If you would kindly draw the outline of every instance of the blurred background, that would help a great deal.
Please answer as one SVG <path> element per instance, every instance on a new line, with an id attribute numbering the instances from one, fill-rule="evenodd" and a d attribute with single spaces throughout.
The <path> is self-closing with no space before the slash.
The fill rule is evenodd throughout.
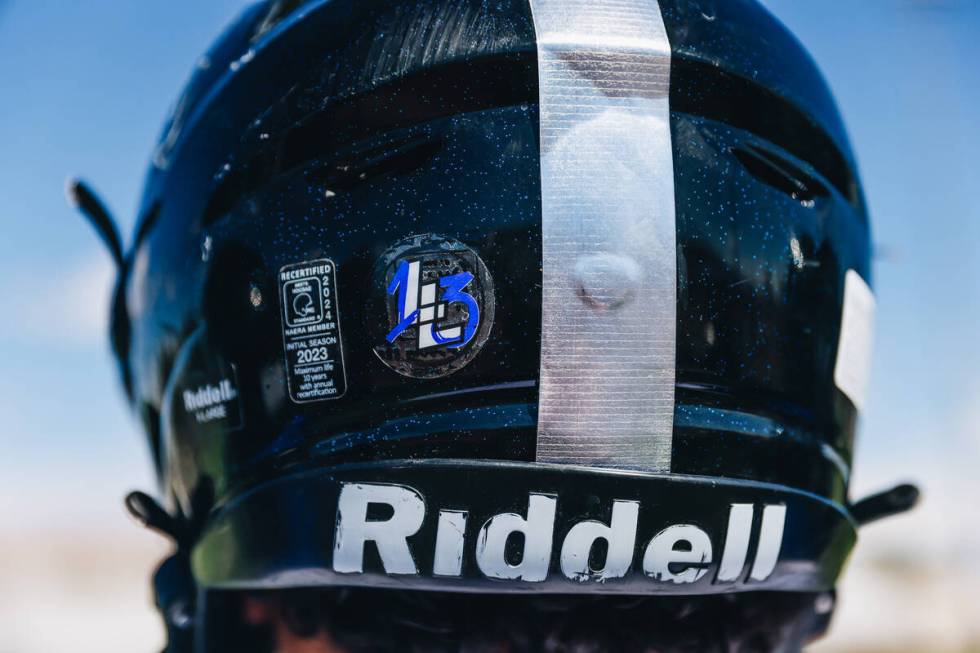
<path id="1" fill-rule="evenodd" d="M 67 175 L 80 174 L 93 181 L 129 235 L 151 147 L 172 101 L 198 57 L 246 1 L 0 0 L 0 291 L 5 309 L 0 320 L 0 653 L 158 651 L 163 640 L 147 583 L 151 568 L 167 551 L 163 540 L 133 524 L 123 512 L 121 498 L 131 488 L 153 489 L 149 456 L 135 422 L 127 412 L 107 347 L 106 318 L 112 272 L 108 257 L 88 225 L 66 205 L 62 189 Z M 842 109 L 862 170 L 876 238 L 875 284 L 879 311 L 872 391 L 858 443 L 853 489 L 856 497 L 906 478 L 924 487 L 924 501 L 913 514 L 872 525 L 864 531 L 841 588 L 841 603 L 831 637 L 812 649 L 819 652 L 980 652 L 980 508 L 980 347 L 977 333 L 980 322 L 980 72 L 980 2 L 973 0 L 770 0 L 766 3 L 806 45 L 824 71 Z"/>

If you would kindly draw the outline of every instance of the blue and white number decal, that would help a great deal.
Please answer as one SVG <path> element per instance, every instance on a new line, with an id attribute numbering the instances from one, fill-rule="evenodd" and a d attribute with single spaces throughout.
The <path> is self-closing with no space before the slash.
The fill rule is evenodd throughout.
<path id="1" fill-rule="evenodd" d="M 381 260 L 376 275 L 383 277 L 390 327 L 384 338 L 385 344 L 377 346 L 375 352 L 385 364 L 406 376 L 429 378 L 450 374 L 468 363 L 483 346 L 491 329 L 494 307 L 492 281 L 486 266 L 473 250 L 457 241 L 432 235 L 419 235 L 401 241 L 388 250 Z"/>

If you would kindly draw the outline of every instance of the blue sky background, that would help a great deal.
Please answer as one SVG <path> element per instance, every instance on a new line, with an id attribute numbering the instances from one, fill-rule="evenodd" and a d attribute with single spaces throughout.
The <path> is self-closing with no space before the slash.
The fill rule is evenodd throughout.
<path id="1" fill-rule="evenodd" d="M 197 58 L 226 23 L 248 3 L 234 0 L 160 0 L 122 1 L 0 0 L 0 333 L 0 543 L 33 532 L 128 532 L 131 527 L 118 506 L 126 489 L 153 486 L 142 436 L 124 407 L 104 330 L 111 271 L 106 255 L 88 225 L 64 201 L 65 177 L 77 173 L 92 181 L 129 235 L 150 150 L 168 110 Z M 974 469 L 980 457 L 980 349 L 977 343 L 980 318 L 980 71 L 980 2 L 970 0 L 771 0 L 766 3 L 807 45 L 827 77 L 841 107 L 863 174 L 878 252 L 875 268 L 878 321 L 871 394 L 858 448 L 855 482 L 860 491 L 899 477 L 920 479 L 928 493 L 919 515 L 904 525 L 875 527 L 881 550 L 901 550 L 912 556 L 977 560 L 980 538 L 970 505 L 980 487 Z M 937 534 L 946 523 L 965 530 L 958 536 Z"/>

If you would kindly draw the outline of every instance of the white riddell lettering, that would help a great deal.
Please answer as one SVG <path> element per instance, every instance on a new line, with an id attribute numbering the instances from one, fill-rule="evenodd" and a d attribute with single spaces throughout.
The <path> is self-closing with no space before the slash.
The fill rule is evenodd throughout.
<path id="1" fill-rule="evenodd" d="M 220 404 L 228 402 L 236 398 L 238 394 L 231 381 L 223 378 L 217 385 L 206 384 L 194 390 L 183 390 L 182 397 L 185 410 L 189 412 L 211 407 Z"/>
<path id="2" fill-rule="evenodd" d="M 712 559 L 712 545 L 707 532 L 695 526 L 686 524 L 668 526 L 651 539 L 643 557 L 643 572 L 656 580 L 667 581 L 678 584 L 695 582 L 704 576 Z M 682 571 L 673 572 L 671 565 L 684 565 Z M 686 548 L 677 548 L 680 542 L 686 542 Z"/>
<path id="3" fill-rule="evenodd" d="M 335 571 L 343 573 L 362 573 L 365 544 L 370 541 L 375 544 L 385 572 L 391 574 L 418 575 L 418 570 L 406 539 L 419 530 L 424 520 L 425 504 L 420 494 L 413 489 L 402 486 L 373 484 L 356 484 L 344 483 L 339 496 L 334 546 L 333 567 Z M 368 519 L 368 508 L 372 505 L 388 506 L 392 515 L 386 519 Z"/>
<path id="4" fill-rule="evenodd" d="M 549 571 L 557 500 L 552 495 L 530 494 L 526 519 L 512 512 L 499 514 L 489 519 L 480 530 L 476 545 L 476 561 L 481 572 L 490 578 L 521 580 L 532 582 L 540 582 L 546 579 Z M 524 534 L 523 550 L 519 563 L 512 564 L 506 560 L 506 545 L 511 536 L 517 533 Z"/>
<path id="5" fill-rule="evenodd" d="M 562 576 L 577 582 L 605 582 L 626 577 L 634 565 L 638 541 L 646 542 L 639 562 L 643 575 L 657 582 L 688 584 L 698 582 L 708 574 L 716 560 L 712 536 L 701 527 L 690 524 L 668 524 L 648 540 L 637 540 L 641 505 L 635 501 L 613 499 L 608 522 L 591 519 L 576 522 L 565 532 L 557 558 Z M 369 541 L 375 546 L 385 574 L 419 575 L 419 567 L 409 539 L 421 531 L 427 513 L 424 497 L 413 488 L 397 485 L 363 483 L 344 483 L 339 494 L 333 556 L 333 570 L 342 573 L 364 573 L 364 552 Z M 479 527 L 471 553 L 478 571 L 488 578 L 529 582 L 544 582 L 551 572 L 559 497 L 549 494 L 529 493 L 526 516 L 509 511 L 493 515 Z M 468 511 L 459 509 L 437 510 L 432 568 L 433 577 L 462 577 L 467 550 Z M 755 505 L 744 503 L 729 504 L 727 525 L 714 583 L 738 583 L 748 562 Z M 765 581 L 775 571 L 781 550 L 786 514 L 785 504 L 763 505 L 758 540 L 748 580 Z M 604 540 L 605 559 L 596 559 L 596 544 Z M 373 506 L 376 514 L 368 514 Z"/>
<path id="6" fill-rule="evenodd" d="M 562 546 L 560 562 L 562 573 L 570 579 L 581 581 L 595 580 L 600 582 L 625 576 L 632 562 L 638 525 L 639 503 L 631 501 L 614 501 L 609 525 L 593 520 L 582 521 L 573 526 L 566 536 Z M 607 551 L 604 565 L 598 569 L 591 569 L 590 558 L 595 542 L 603 538 L 607 544 Z"/>

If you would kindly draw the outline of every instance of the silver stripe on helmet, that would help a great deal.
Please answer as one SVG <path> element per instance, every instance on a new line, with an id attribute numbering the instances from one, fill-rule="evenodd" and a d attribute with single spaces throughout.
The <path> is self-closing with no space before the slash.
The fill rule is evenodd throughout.
<path id="1" fill-rule="evenodd" d="M 675 208 L 669 109 L 670 46 L 658 4 L 655 0 L 529 0 L 537 36 L 540 100 L 543 264 L 542 341 L 537 449 L 537 461 L 669 472 L 674 405 L 676 298 Z"/>

